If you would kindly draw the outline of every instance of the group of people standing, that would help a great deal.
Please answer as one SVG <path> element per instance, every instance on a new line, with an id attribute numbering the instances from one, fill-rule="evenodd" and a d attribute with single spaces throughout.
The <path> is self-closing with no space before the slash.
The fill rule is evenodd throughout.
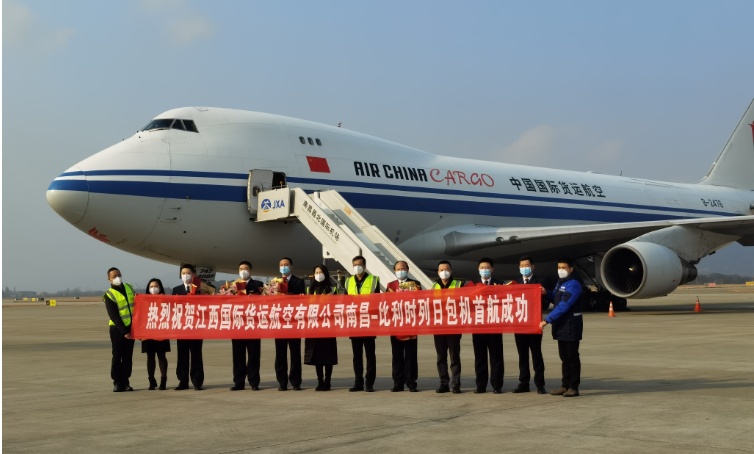
<path id="1" fill-rule="evenodd" d="M 549 293 L 542 286 L 543 300 L 554 304 L 554 308 L 540 324 L 541 329 L 551 323 L 553 338 L 557 340 L 562 367 L 561 387 L 549 394 L 570 397 L 579 396 L 580 370 L 579 344 L 583 330 L 583 321 L 578 300 L 583 288 L 574 271 L 571 258 L 558 259 L 558 282 Z M 115 392 L 132 391 L 130 380 L 134 340 L 130 333 L 131 315 L 135 293 L 132 287 L 122 281 L 122 276 L 118 268 L 109 268 L 108 276 L 111 286 L 103 297 L 110 320 L 110 333 L 113 355 L 111 371 Z M 472 334 L 476 382 L 475 393 L 485 393 L 490 383 L 494 394 L 502 393 L 504 366 L 502 334 Z M 529 392 L 531 378 L 529 358 L 530 353 L 534 371 L 533 381 L 538 394 L 546 394 L 544 374 L 545 368 L 541 348 L 542 334 L 514 334 L 519 360 L 519 382 L 513 393 Z M 393 392 L 417 391 L 418 367 L 416 336 L 391 336 Z M 440 384 L 436 393 L 461 393 L 461 334 L 434 335 Z M 261 339 L 232 339 L 233 381 L 232 391 L 244 390 L 247 380 L 252 390 L 259 390 Z M 301 338 L 275 339 L 275 368 L 279 391 L 301 390 L 302 379 Z M 315 366 L 318 383 L 315 391 L 330 391 L 333 366 L 339 364 L 336 338 L 305 339 L 303 364 Z M 202 390 L 204 378 L 202 354 L 202 340 L 182 340 L 177 340 L 176 390 L 189 389 L 189 380 L 196 390 Z M 376 375 L 375 337 L 350 337 L 353 356 L 354 384 L 348 391 L 373 392 Z M 332 294 L 337 292 L 326 266 L 318 265 L 312 269 L 313 283 L 307 288 L 303 279 L 291 274 L 293 260 L 284 256 L 279 263 L 279 272 L 287 294 Z M 434 289 L 456 288 L 474 285 L 500 285 L 504 283 L 493 278 L 494 264 L 492 258 L 484 257 L 478 261 L 479 280 L 454 279 L 449 261 L 439 261 Z M 170 351 L 170 340 L 142 340 L 142 352 L 147 354 L 147 369 L 150 389 L 166 389 L 168 363 L 165 353 Z M 357 256 L 352 259 L 353 274 L 345 280 L 345 293 L 352 295 L 380 293 L 379 277 L 368 273 L 365 257 Z M 419 282 L 408 278 L 409 268 L 405 260 L 394 263 L 395 279 L 385 286 L 387 292 L 421 290 Z M 239 263 L 239 275 L 247 295 L 261 295 L 265 284 L 251 278 L 252 265 L 248 260 Z M 172 289 L 172 295 L 200 294 L 200 288 L 192 288 L 195 272 L 194 266 L 186 264 L 180 267 L 181 284 Z M 531 258 L 527 256 L 520 259 L 520 277 L 515 283 L 543 285 L 534 271 L 535 266 Z M 165 290 L 160 279 L 151 279 L 145 292 L 152 294 L 164 294 Z M 159 386 L 155 377 L 157 363 L 161 374 Z"/>

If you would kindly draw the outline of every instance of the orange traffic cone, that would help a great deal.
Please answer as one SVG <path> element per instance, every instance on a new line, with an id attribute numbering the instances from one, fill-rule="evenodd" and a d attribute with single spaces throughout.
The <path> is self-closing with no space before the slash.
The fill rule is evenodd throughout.
<path id="1" fill-rule="evenodd" d="M 694 313 L 695 312 L 699 313 L 703 311 L 702 310 L 698 296 L 697 295 L 696 302 L 694 309 Z"/>
<path id="2" fill-rule="evenodd" d="M 611 301 L 609 306 L 609 310 L 608 315 L 610 317 L 615 317 L 615 314 L 612 301 Z"/>

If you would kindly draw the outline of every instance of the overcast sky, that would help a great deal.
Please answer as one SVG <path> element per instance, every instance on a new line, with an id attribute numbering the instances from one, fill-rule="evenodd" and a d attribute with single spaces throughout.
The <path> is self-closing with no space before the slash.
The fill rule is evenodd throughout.
<path id="1" fill-rule="evenodd" d="M 80 160 L 132 134 L 159 113 L 175 107 L 201 105 L 271 112 L 345 127 L 438 154 L 693 183 L 703 177 L 754 95 L 754 2 L 747 0 L 705 1 L 360 1 L 201 1 L 197 0 L 67 1 L 3 0 L 2 286 L 49 291 L 67 288 L 106 288 L 105 269 L 120 266 L 127 281 L 142 284 L 154 275 L 172 284 L 178 280 L 175 267 L 132 256 L 98 242 L 65 222 L 46 204 L 45 191 L 55 177 Z M 700 269 L 754 275 L 754 249 L 735 246 L 702 262 Z"/>

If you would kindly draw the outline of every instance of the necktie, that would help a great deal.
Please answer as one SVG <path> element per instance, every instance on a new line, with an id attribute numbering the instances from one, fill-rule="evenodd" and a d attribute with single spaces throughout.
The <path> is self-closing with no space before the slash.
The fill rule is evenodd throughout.
<path id="1" fill-rule="evenodd" d="M 282 277 L 282 282 L 285 283 L 287 283 L 287 277 L 285 276 Z"/>

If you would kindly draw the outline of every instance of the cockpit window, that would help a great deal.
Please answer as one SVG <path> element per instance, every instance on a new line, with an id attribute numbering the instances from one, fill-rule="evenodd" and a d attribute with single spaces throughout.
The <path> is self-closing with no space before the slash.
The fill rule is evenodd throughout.
<path id="1" fill-rule="evenodd" d="M 198 133 L 198 130 L 193 120 L 183 120 L 183 122 L 187 131 Z"/>
<path id="2" fill-rule="evenodd" d="M 169 129 L 174 119 L 155 119 L 148 123 L 142 130 L 144 131 L 162 129 Z"/>
<path id="3" fill-rule="evenodd" d="M 154 119 L 141 130 L 144 131 L 166 129 L 173 129 L 194 132 L 198 133 L 198 130 L 193 120 L 169 119 Z"/>

